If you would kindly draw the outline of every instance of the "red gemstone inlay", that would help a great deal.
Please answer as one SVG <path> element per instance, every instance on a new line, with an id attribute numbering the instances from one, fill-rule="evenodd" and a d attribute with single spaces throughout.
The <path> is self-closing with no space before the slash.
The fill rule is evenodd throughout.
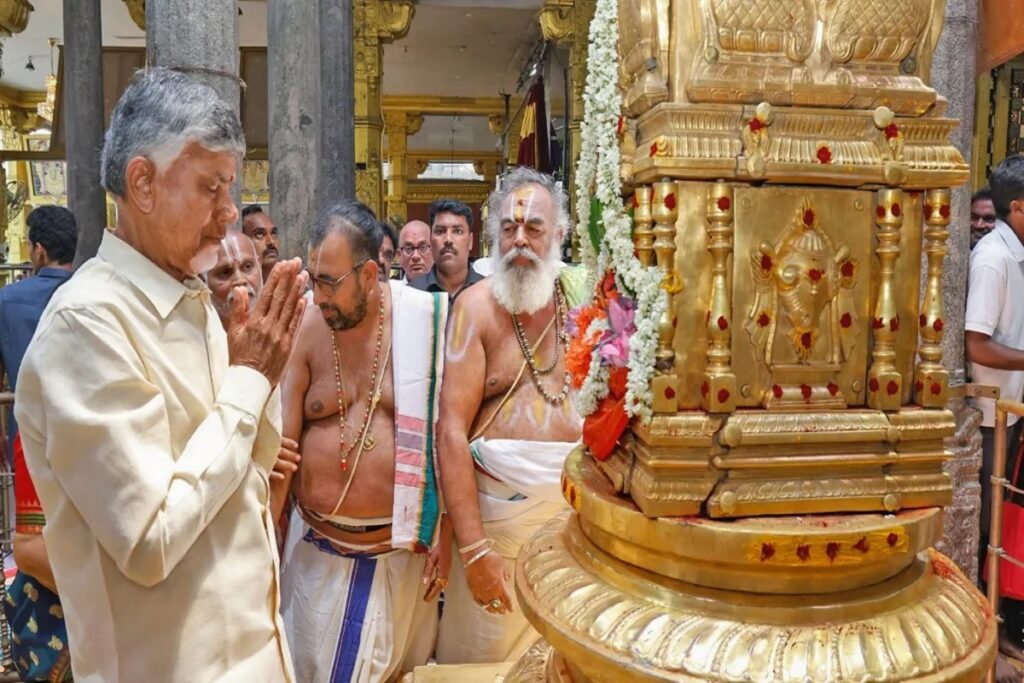
<path id="1" fill-rule="evenodd" d="M 899 390 L 899 384 L 894 380 L 890 380 L 888 383 L 886 388 L 887 394 L 891 396 L 896 394 Z"/>
<path id="2" fill-rule="evenodd" d="M 943 328 L 943 323 L 941 319 L 936 319 L 933 324 L 933 329 L 937 332 L 941 332 Z"/>
<path id="3" fill-rule="evenodd" d="M 809 269 L 808 276 L 812 282 L 816 283 L 820 281 L 823 276 L 823 272 L 818 269 Z"/>
<path id="4" fill-rule="evenodd" d="M 727 389 L 723 388 L 719 390 L 717 398 L 719 403 L 724 404 L 728 402 L 730 396 L 730 392 Z"/>
<path id="5" fill-rule="evenodd" d="M 846 278 L 853 277 L 854 273 L 854 264 L 850 261 L 845 261 L 841 267 L 841 275 Z"/>
<path id="6" fill-rule="evenodd" d="M 670 193 L 664 198 L 664 203 L 667 209 L 671 211 L 676 209 L 676 199 L 674 193 Z"/>
<path id="7" fill-rule="evenodd" d="M 827 146 L 823 146 L 818 149 L 816 156 L 818 161 L 822 164 L 830 164 L 832 160 L 832 154 L 830 148 Z"/>
<path id="8" fill-rule="evenodd" d="M 674 399 L 676 396 L 676 392 L 672 386 L 666 386 L 664 393 L 665 397 L 670 400 Z"/>
<path id="9" fill-rule="evenodd" d="M 950 216 L 950 209 L 949 205 L 941 205 L 939 209 L 940 216 L 944 219 L 948 219 Z"/>
<path id="10" fill-rule="evenodd" d="M 801 343 L 804 348 L 808 349 L 812 348 L 813 342 L 813 336 L 811 332 L 804 332 L 801 336 Z"/>
<path id="11" fill-rule="evenodd" d="M 873 329 L 884 329 L 885 325 L 883 318 L 877 318 L 873 320 L 872 325 Z"/>
<path id="12" fill-rule="evenodd" d="M 801 384 L 800 388 L 802 395 L 805 400 L 809 400 L 812 395 L 812 389 L 809 385 L 805 384 Z"/>
<path id="13" fill-rule="evenodd" d="M 805 226 L 812 226 L 814 222 L 815 218 L 815 214 L 812 209 L 808 209 L 804 211 L 802 220 Z"/>
<path id="14" fill-rule="evenodd" d="M 830 394 L 834 396 L 838 394 L 839 388 L 835 383 L 828 383 L 827 387 L 830 393 Z"/>
<path id="15" fill-rule="evenodd" d="M 937 382 L 933 382 L 931 386 L 930 385 L 930 390 L 932 394 L 937 396 L 941 394 L 942 390 L 941 384 Z"/>
<path id="16" fill-rule="evenodd" d="M 762 312 L 759 316 L 757 320 L 757 325 L 760 327 L 767 327 L 771 322 L 771 318 L 766 312 Z"/>
<path id="17" fill-rule="evenodd" d="M 764 129 L 765 127 L 764 123 L 758 118 L 754 117 L 748 123 L 749 130 L 753 133 L 756 133 Z"/>
<path id="18" fill-rule="evenodd" d="M 891 319 L 889 324 L 891 332 L 896 332 L 899 328 L 899 316 L 895 316 L 897 317 Z"/>
<path id="19" fill-rule="evenodd" d="M 876 208 L 876 215 L 878 219 L 884 219 L 886 211 L 884 206 L 878 205 Z"/>
<path id="20" fill-rule="evenodd" d="M 773 267 L 773 263 L 771 258 L 768 254 L 763 254 L 760 263 L 762 270 L 767 271 Z"/>
<path id="21" fill-rule="evenodd" d="M 919 327 L 923 327 L 927 325 L 927 320 L 926 315 L 922 314 L 919 317 Z"/>
<path id="22" fill-rule="evenodd" d="M 892 215 L 895 217 L 900 217 L 902 212 L 900 203 L 894 203 L 891 208 Z"/>
<path id="23" fill-rule="evenodd" d="M 727 319 L 723 316 L 719 316 L 717 320 L 717 324 L 720 330 L 724 331 L 728 329 L 728 323 Z"/>
<path id="24" fill-rule="evenodd" d="M 932 214 L 933 209 L 932 205 L 931 205 L 927 203 L 924 206 L 924 213 L 926 217 L 926 218 L 930 217 L 931 212 Z"/>
<path id="25" fill-rule="evenodd" d="M 810 546 L 806 544 L 802 544 L 797 547 L 796 552 L 797 555 L 800 560 L 805 562 L 809 559 L 810 555 Z"/>
<path id="26" fill-rule="evenodd" d="M 915 383 L 915 391 L 919 393 L 923 391 L 924 387 L 923 381 L 919 380 L 918 379 Z"/>
<path id="27" fill-rule="evenodd" d="M 653 157 L 657 155 L 658 148 L 656 142 L 651 144 L 650 149 L 650 157 Z"/>
<path id="28" fill-rule="evenodd" d="M 719 210 L 724 212 L 729 210 L 731 206 L 731 199 L 727 196 L 722 196 L 717 199 L 717 206 Z"/>
<path id="29" fill-rule="evenodd" d="M 761 560 L 762 562 L 766 561 L 774 556 L 775 552 L 774 544 L 770 543 L 763 543 L 761 550 Z"/>
<path id="30" fill-rule="evenodd" d="M 898 535 L 894 531 L 887 535 L 887 542 L 890 547 L 894 547 L 897 543 L 899 539 Z"/>
<path id="31" fill-rule="evenodd" d="M 702 383 L 701 388 L 701 394 L 703 397 L 707 397 L 709 393 L 710 389 L 708 382 L 707 383 L 706 381 Z"/>
<path id="32" fill-rule="evenodd" d="M 899 135 L 899 129 L 897 123 L 890 123 L 884 130 L 885 136 L 887 140 L 891 140 L 897 138 Z"/>
<path id="33" fill-rule="evenodd" d="M 869 381 L 869 388 L 871 392 L 876 392 L 879 390 L 880 386 L 877 378 L 871 378 Z"/>
<path id="34" fill-rule="evenodd" d="M 863 553 L 867 553 L 869 550 L 869 545 L 866 537 L 862 537 L 853 547 L 855 549 Z"/>
<path id="35" fill-rule="evenodd" d="M 847 312 L 841 316 L 840 323 L 841 327 L 845 328 L 849 328 L 852 324 L 852 318 L 851 313 Z"/>
<path id="36" fill-rule="evenodd" d="M 831 542 L 826 545 L 826 555 L 829 557 L 830 561 L 834 561 L 839 552 L 840 546 L 837 542 Z"/>
<path id="37" fill-rule="evenodd" d="M 776 399 L 777 398 L 781 398 L 783 395 L 783 390 L 781 386 L 777 384 L 773 384 L 772 391 Z"/>

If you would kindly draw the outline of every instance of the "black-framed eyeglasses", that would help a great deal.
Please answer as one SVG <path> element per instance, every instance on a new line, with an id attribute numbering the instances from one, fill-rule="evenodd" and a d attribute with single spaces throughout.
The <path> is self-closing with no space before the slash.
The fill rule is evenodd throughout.
<path id="1" fill-rule="evenodd" d="M 358 270 L 369 261 L 364 261 L 357 264 L 349 271 L 337 278 L 333 279 L 315 275 L 309 268 L 305 268 L 310 281 L 314 287 L 328 290 L 332 293 L 336 292 L 343 282 L 347 278 Z"/>
<path id="2" fill-rule="evenodd" d="M 421 255 L 425 255 L 430 249 L 430 245 L 425 243 L 421 244 L 415 245 L 404 245 L 398 250 L 401 252 L 407 257 L 411 257 L 416 251 Z"/>

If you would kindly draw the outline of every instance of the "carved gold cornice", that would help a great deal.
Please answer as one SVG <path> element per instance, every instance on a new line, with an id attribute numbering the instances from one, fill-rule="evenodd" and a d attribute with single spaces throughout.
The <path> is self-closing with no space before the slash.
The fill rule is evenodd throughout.
<path id="1" fill-rule="evenodd" d="M 141 30 L 145 31 L 146 27 L 145 16 L 146 18 L 145 4 L 145 0 L 123 0 L 133 21 Z"/>
<path id="2" fill-rule="evenodd" d="M 485 182 L 475 181 L 417 181 L 409 183 L 406 197 L 406 201 L 410 203 L 431 203 L 440 196 L 449 196 L 473 203 L 483 202 L 490 193 L 491 186 Z"/>
<path id="3" fill-rule="evenodd" d="M 382 39 L 392 40 L 404 37 L 408 32 L 415 9 L 413 0 L 380 0 L 378 4 L 378 34 Z"/>
<path id="4" fill-rule="evenodd" d="M 0 35 L 5 36 L 10 36 L 16 33 L 20 33 L 26 28 L 30 14 L 34 9 L 33 5 L 26 0 L 0 0 Z"/>
<path id="5" fill-rule="evenodd" d="M 572 36 L 574 31 L 573 11 L 576 0 L 546 0 L 539 16 L 539 20 L 544 38 L 549 41 L 558 42 Z"/>
<path id="6" fill-rule="evenodd" d="M 34 112 L 39 103 L 45 101 L 47 94 L 43 91 L 26 91 L 0 85 L 0 104 L 6 105 L 26 110 L 30 110 Z"/>
<path id="7" fill-rule="evenodd" d="M 499 97 L 450 97 L 430 95 L 384 95 L 383 100 L 384 111 L 407 111 L 430 115 L 450 114 L 491 116 L 504 114 L 504 100 Z M 509 106 L 513 111 L 519 106 L 519 99 L 512 99 Z"/>

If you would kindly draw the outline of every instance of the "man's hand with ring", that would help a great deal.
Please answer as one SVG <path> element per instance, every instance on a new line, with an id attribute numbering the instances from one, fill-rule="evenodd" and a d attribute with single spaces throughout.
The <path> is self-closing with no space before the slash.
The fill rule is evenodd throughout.
<path id="1" fill-rule="evenodd" d="M 511 613 L 513 609 L 506 583 L 511 577 L 506 573 L 504 559 L 497 552 L 491 551 L 465 569 L 466 579 L 475 600 L 490 613 L 501 614 Z"/>

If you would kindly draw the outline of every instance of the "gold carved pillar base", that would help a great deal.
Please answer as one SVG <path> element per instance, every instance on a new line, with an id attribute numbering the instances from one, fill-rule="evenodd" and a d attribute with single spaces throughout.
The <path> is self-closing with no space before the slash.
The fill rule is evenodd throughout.
<path id="1" fill-rule="evenodd" d="M 890 515 L 869 514 L 806 518 L 788 516 L 720 522 L 695 518 L 650 519 L 617 495 L 592 461 L 577 450 L 567 461 L 563 488 L 575 511 L 553 520 L 524 546 L 517 561 L 515 583 L 520 606 L 546 642 L 535 644 L 505 678 L 506 683 L 616 681 L 720 681 L 751 680 L 778 683 L 813 681 L 942 681 L 977 683 L 995 658 L 996 623 L 977 590 L 947 558 L 929 549 L 942 533 L 942 511 L 933 507 Z"/>

